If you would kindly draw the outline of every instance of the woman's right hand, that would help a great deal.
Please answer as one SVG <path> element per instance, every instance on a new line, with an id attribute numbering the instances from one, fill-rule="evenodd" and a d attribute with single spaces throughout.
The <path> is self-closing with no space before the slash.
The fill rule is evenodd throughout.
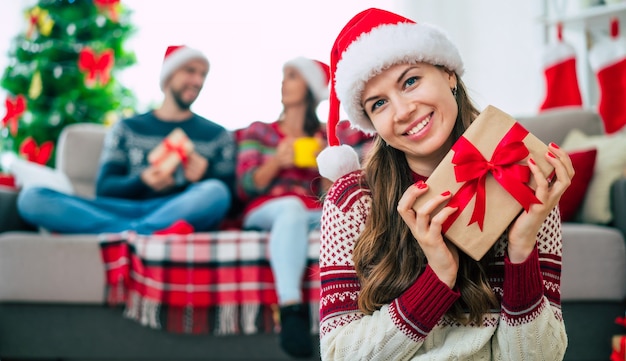
<path id="1" fill-rule="evenodd" d="M 397 209 L 404 222 L 408 225 L 413 235 L 421 247 L 433 272 L 452 289 L 455 285 L 459 266 L 459 257 L 457 248 L 442 236 L 442 225 L 458 208 L 445 207 L 433 217 L 433 212 L 442 204 L 452 196 L 449 192 L 434 197 L 415 211 L 413 206 L 417 198 L 425 194 L 428 188 L 427 184 L 421 181 L 407 189 L 399 201 Z"/>
<path id="2" fill-rule="evenodd" d="M 288 168 L 294 166 L 294 155 L 293 144 L 295 139 L 290 137 L 286 137 L 277 145 L 276 152 L 274 157 L 280 169 Z"/>

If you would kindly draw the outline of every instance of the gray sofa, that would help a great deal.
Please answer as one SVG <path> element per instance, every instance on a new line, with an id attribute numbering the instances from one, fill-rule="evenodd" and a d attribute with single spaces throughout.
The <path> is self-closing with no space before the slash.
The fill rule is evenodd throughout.
<path id="1" fill-rule="evenodd" d="M 146 359 L 269 360 L 289 359 L 279 349 L 275 335 L 199 336 L 180 335 L 149 329 L 122 317 L 120 309 L 104 306 L 104 271 L 100 257 L 97 237 L 93 235 L 59 235 L 41 234 L 24 223 L 15 211 L 16 192 L 0 190 L 0 359 Z M 563 223 L 563 247 L 562 292 L 563 310 L 569 341 L 566 360 L 607 360 L 611 352 L 611 335 L 625 332 L 612 321 L 626 311 L 626 177 L 613 184 L 611 197 L 615 221 L 609 226 L 574 223 Z M 104 130 L 99 126 L 77 125 L 66 129 L 60 142 L 56 165 L 67 173 L 78 192 L 87 195 L 93 194 L 93 181 Z M 519 119 L 523 125 L 545 142 L 553 141 L 560 145 L 570 128 L 579 128 L 589 135 L 602 133 L 601 121 L 594 112 L 572 109 L 562 109 Z"/>

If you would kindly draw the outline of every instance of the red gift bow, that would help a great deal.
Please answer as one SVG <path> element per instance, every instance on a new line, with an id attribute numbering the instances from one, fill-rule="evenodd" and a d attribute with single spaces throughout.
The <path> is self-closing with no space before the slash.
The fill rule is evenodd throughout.
<path id="1" fill-rule="evenodd" d="M 19 153 L 23 155 L 24 158 L 30 161 L 38 164 L 45 165 L 51 157 L 52 151 L 54 147 L 53 142 L 47 141 L 38 146 L 35 140 L 31 137 L 27 137 L 21 144 L 19 149 Z"/>
<path id="2" fill-rule="evenodd" d="M 100 54 L 96 54 L 90 47 L 84 47 L 79 54 L 78 66 L 81 71 L 87 72 L 87 76 L 85 82 L 87 86 L 91 86 L 96 82 L 96 78 L 99 78 L 101 84 L 103 85 L 107 84 L 110 78 L 110 72 L 114 64 L 114 54 L 112 49 L 107 49 Z"/>
<path id="3" fill-rule="evenodd" d="M 452 161 L 455 165 L 454 169 L 457 182 L 465 182 L 448 203 L 448 207 L 458 207 L 457 211 L 446 220 L 442 227 L 444 234 L 458 217 L 470 201 L 476 195 L 475 206 L 468 226 L 476 222 L 482 232 L 486 207 L 486 189 L 485 184 L 487 176 L 490 172 L 504 189 L 508 191 L 527 212 L 532 204 L 541 202 L 535 197 L 534 192 L 527 184 L 530 179 L 530 170 L 527 165 L 517 164 L 528 156 L 529 152 L 523 142 L 523 140 L 529 132 L 516 122 L 499 143 L 493 153 L 491 160 L 487 161 L 476 147 L 462 135 L 453 146 L 454 154 Z"/>
<path id="4" fill-rule="evenodd" d="M 161 162 L 167 157 L 170 152 L 174 152 L 178 154 L 178 156 L 181 160 L 183 166 L 187 166 L 188 157 L 187 153 L 184 148 L 184 141 L 179 144 L 173 144 L 170 139 L 166 138 L 163 143 L 165 150 L 161 156 L 156 160 L 155 160 L 153 164 L 157 165 Z"/>
<path id="5" fill-rule="evenodd" d="M 621 361 L 626 360 L 626 336 L 622 336 L 620 339 L 619 350 L 613 350 L 610 360 L 613 361 Z"/>
<path id="6" fill-rule="evenodd" d="M 18 125 L 18 121 L 21 116 L 26 110 L 26 98 L 21 94 L 16 97 L 15 101 L 11 101 L 13 100 L 7 96 L 5 103 L 7 112 L 2 120 L 3 126 L 9 125 L 11 133 L 14 137 L 17 132 Z"/>

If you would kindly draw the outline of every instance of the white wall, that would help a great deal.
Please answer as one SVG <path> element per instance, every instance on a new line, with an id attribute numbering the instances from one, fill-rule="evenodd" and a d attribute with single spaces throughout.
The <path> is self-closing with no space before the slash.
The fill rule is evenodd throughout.
<path id="1" fill-rule="evenodd" d="M 436 24 L 447 30 L 459 47 L 466 64 L 465 81 L 479 106 L 493 104 L 512 114 L 534 114 L 542 100 L 544 90 L 543 75 L 539 60 L 543 38 L 541 25 L 535 20 L 541 13 L 541 0 L 429 0 L 323 0 L 309 1 L 271 0 L 180 0 L 170 3 L 141 0 L 121 0 L 133 11 L 132 20 L 138 30 L 127 46 L 136 52 L 138 64 L 121 74 L 121 81 L 137 93 L 142 108 L 160 102 L 162 96 L 158 86 L 158 77 L 165 47 L 171 44 L 188 44 L 206 52 L 211 62 L 211 70 L 204 89 L 192 109 L 232 130 L 256 120 L 273 121 L 281 113 L 280 86 L 283 62 L 290 58 L 301 55 L 328 61 L 330 49 L 336 36 L 348 19 L 363 9 L 373 6 L 399 12 L 412 19 Z M 0 8 L 0 69 L 5 69 L 10 40 L 25 29 L 23 10 L 37 0 L 2 1 Z M 325 101 L 319 108 L 320 118 L 326 119 L 327 105 Z M 5 95 L 0 89 L 2 104 Z"/>
<path id="2" fill-rule="evenodd" d="M 544 32 L 541 23 L 537 21 L 543 11 L 543 1 L 539 0 L 444 0 L 430 1 L 400 0 L 399 8 L 406 16 L 415 20 L 434 24 L 443 28 L 457 45 L 464 60 L 466 72 L 463 79 L 474 101 L 482 108 L 489 104 L 496 106 L 513 115 L 528 115 L 536 113 L 545 95 L 545 86 L 541 58 Z"/>

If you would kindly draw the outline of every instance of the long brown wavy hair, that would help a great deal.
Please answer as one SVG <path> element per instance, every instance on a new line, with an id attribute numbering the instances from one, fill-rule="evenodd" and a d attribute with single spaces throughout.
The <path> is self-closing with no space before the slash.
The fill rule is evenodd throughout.
<path id="1" fill-rule="evenodd" d="M 358 302 L 360 309 L 368 315 L 396 298 L 416 281 L 425 266 L 426 260 L 423 252 L 410 230 L 397 211 L 397 204 L 404 192 L 413 182 L 412 173 L 404 153 L 388 145 L 377 135 L 374 143 L 365 160 L 363 180 L 371 191 L 372 198 L 371 211 L 363 230 L 356 243 L 353 256 L 355 267 L 361 286 Z M 498 305 L 498 301 L 487 280 L 486 266 L 491 255 L 487 255 L 479 263 L 463 253 L 459 251 L 459 267 L 456 286 L 462 297 L 448 310 L 447 315 L 464 324 L 471 322 L 479 323 L 484 314 Z M 471 101 L 462 80 L 457 76 L 457 98 L 458 114 L 451 136 L 455 142 L 479 113 Z"/>

